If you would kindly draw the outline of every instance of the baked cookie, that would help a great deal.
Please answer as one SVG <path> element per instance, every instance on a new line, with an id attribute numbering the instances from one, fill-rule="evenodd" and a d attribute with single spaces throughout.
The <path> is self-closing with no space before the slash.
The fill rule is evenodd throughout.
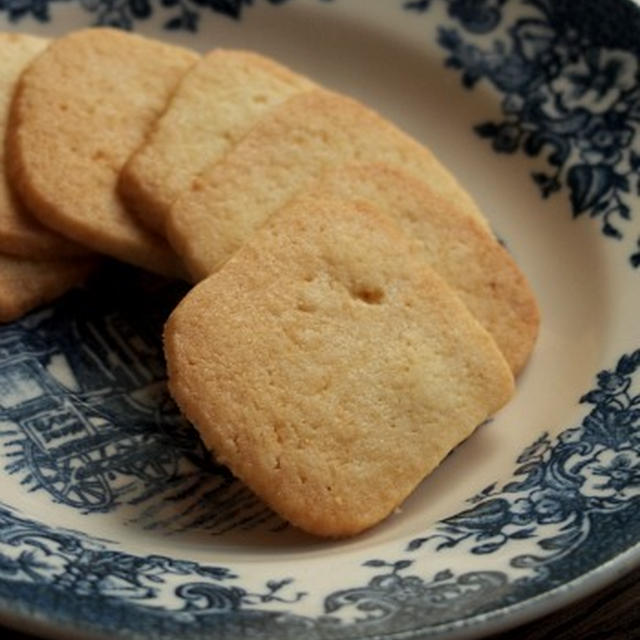
<path id="1" fill-rule="evenodd" d="M 41 305 L 52 301 L 73 287 L 82 283 L 96 266 L 97 261 L 92 259 L 71 258 L 54 260 L 35 260 L 0 254 L 0 322 L 10 322 Z"/>
<path id="2" fill-rule="evenodd" d="M 330 170 L 304 193 L 304 197 L 321 200 L 328 197 L 363 200 L 393 218 L 405 232 L 423 242 L 427 261 L 446 281 L 460 297 L 470 311 L 491 334 L 515 374 L 521 370 L 534 347 L 539 327 L 539 311 L 535 297 L 525 277 L 511 256 L 487 229 L 456 199 L 444 197 L 426 183 L 396 168 L 378 164 L 341 166 Z"/>
<path id="3" fill-rule="evenodd" d="M 382 162 L 403 167 L 405 171 L 418 175 L 442 196 L 458 200 L 460 206 L 486 224 L 470 198 L 428 150 L 372 110 L 345 96 L 319 89 L 295 95 L 266 114 L 236 146 L 222 160 L 205 171 L 172 206 L 167 221 L 167 236 L 195 280 L 201 279 L 221 266 L 268 217 L 327 168 L 349 162 Z"/>
<path id="4" fill-rule="evenodd" d="M 198 58 L 190 51 L 115 29 L 92 28 L 78 31 L 53 41 L 23 72 L 13 100 L 8 137 L 8 169 L 20 196 L 43 224 L 95 250 L 169 276 L 181 273 L 179 261 L 162 238 L 149 232 L 125 209 L 116 192 L 118 175 L 127 158 L 141 143 L 150 125 L 160 114 L 180 77 Z"/>
<path id="5" fill-rule="evenodd" d="M 32 258 L 50 258 L 84 254 L 88 253 L 85 248 L 50 230 L 39 223 L 24 207 L 15 196 L 5 175 L 5 149 L 4 140 L 10 104 L 20 73 L 31 60 L 45 49 L 48 43 L 46 39 L 18 33 L 0 33 L 0 51 L 2 55 L 2 65 L 0 65 L 0 252 Z"/>
<path id="6" fill-rule="evenodd" d="M 149 228 L 160 234 L 165 233 L 165 220 L 171 205 L 180 193 L 188 188 L 192 179 L 208 166 L 221 158 L 249 129 L 263 115 L 271 108 L 296 93 L 314 87 L 311 81 L 258 54 L 244 51 L 218 49 L 207 54 L 184 75 L 163 114 L 154 124 L 147 139 L 124 166 L 120 176 L 120 192 L 127 204 Z"/>
<path id="7" fill-rule="evenodd" d="M 279 514 L 307 532 L 324 536 L 345 536 L 360 532 L 388 516 L 461 440 L 507 401 L 513 390 L 513 376 L 496 344 L 447 285 L 426 263 L 423 248 L 399 229 L 390 219 L 363 203 L 304 198 L 279 211 L 216 273 L 195 286 L 172 313 L 164 331 L 170 390 L 187 418 L 196 426 L 209 449 Z"/>

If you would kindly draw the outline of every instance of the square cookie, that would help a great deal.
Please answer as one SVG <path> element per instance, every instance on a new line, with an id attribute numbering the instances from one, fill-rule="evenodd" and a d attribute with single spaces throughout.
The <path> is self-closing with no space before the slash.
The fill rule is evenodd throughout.
<path id="1" fill-rule="evenodd" d="M 513 375 L 494 341 L 424 259 L 421 246 L 403 233 L 390 219 L 365 204 L 336 199 L 301 199 L 280 211 L 216 273 L 193 288 L 173 312 L 165 328 L 165 345 L 171 393 L 212 452 L 279 514 L 307 532 L 323 536 L 344 536 L 358 533 L 387 517 L 455 446 L 508 400 L 513 391 Z"/>
<path id="2" fill-rule="evenodd" d="M 164 235 L 166 217 L 171 206 L 177 197 L 190 186 L 191 180 L 209 165 L 218 161 L 267 111 L 294 94 L 314 87 L 312 82 L 267 58 L 249 51 L 217 49 L 207 54 L 185 73 L 168 103 L 166 110 L 153 125 L 145 142 L 126 163 L 120 175 L 119 189 L 126 203 L 149 229 Z"/>
<path id="3" fill-rule="evenodd" d="M 427 183 L 398 168 L 382 164 L 355 164 L 335 167 L 328 171 L 304 193 L 304 197 L 322 199 L 328 197 L 346 198 L 367 202 L 389 216 L 407 233 L 423 243 L 425 258 L 433 269 L 449 284 L 471 312 L 491 334 L 516 375 L 525 365 L 534 347 L 538 333 L 540 317 L 537 301 L 527 280 L 512 257 L 487 228 L 456 199 L 444 197 Z"/>
<path id="4" fill-rule="evenodd" d="M 347 96 L 320 89 L 298 93 L 271 110 L 217 163 L 206 169 L 174 203 L 167 219 L 167 236 L 195 281 L 215 271 L 246 241 L 249 235 L 290 199 L 305 188 L 329 168 L 351 162 L 380 162 L 399 167 L 423 180 L 444 197 L 454 199 L 482 224 L 489 226 L 469 196 L 429 150 L 371 109 Z"/>

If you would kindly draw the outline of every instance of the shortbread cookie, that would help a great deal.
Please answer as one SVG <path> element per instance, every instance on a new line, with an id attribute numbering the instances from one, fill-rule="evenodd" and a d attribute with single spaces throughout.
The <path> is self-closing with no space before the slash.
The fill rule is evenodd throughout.
<path id="1" fill-rule="evenodd" d="M 13 101 L 8 139 L 8 166 L 20 195 L 43 224 L 95 250 L 158 272 L 172 275 L 179 272 L 179 262 L 164 240 L 148 231 L 125 209 L 116 192 L 118 175 L 127 158 L 141 143 L 150 125 L 161 112 L 180 77 L 197 59 L 196 53 L 114 29 L 94 28 L 77 31 L 55 41 L 29 65 L 22 75 Z"/>
<path id="2" fill-rule="evenodd" d="M 43 51 L 48 43 L 46 39 L 18 33 L 0 33 L 0 49 L 2 60 L 0 67 L 0 252 L 26 257 L 39 258 L 49 258 L 82 254 L 86 253 L 86 249 L 53 232 L 39 223 L 21 204 L 11 189 L 4 170 L 5 159 L 4 140 L 10 103 L 20 74 L 25 66 L 37 55 Z"/>
<path id="3" fill-rule="evenodd" d="M 428 150 L 377 114 L 359 103 L 344 96 L 318 89 L 293 96 L 280 106 L 273 109 L 218 163 L 206 170 L 174 204 L 167 220 L 167 236 L 195 280 L 202 278 L 219 268 L 269 216 L 328 167 L 353 161 L 380 162 L 401 166 L 407 171 L 418 175 L 444 197 L 456 199 L 469 213 L 486 223 L 470 198 Z"/>
<path id="4" fill-rule="evenodd" d="M 161 234 L 165 232 L 165 221 L 169 208 L 179 194 L 188 188 L 192 179 L 208 166 L 221 158 L 259 118 L 271 108 L 296 93 L 314 87 L 311 81 L 257 54 L 244 51 L 214 50 L 204 57 L 187 72 L 180 82 L 165 111 L 154 125 L 148 139 L 126 164 L 120 176 L 120 192 L 129 206 L 149 228 Z"/>
<path id="5" fill-rule="evenodd" d="M 349 536 L 370 527 L 390 514 L 460 441 L 507 401 L 513 390 L 513 379 L 508 365 L 492 339 L 443 280 L 425 262 L 421 244 L 408 238 L 390 219 L 364 204 L 335 200 L 301 199 L 278 212 L 216 273 L 193 288 L 173 312 L 164 331 L 171 392 L 210 450 L 279 514 L 306 531 L 323 536 Z"/>
<path id="6" fill-rule="evenodd" d="M 52 301 L 73 287 L 82 283 L 88 276 L 97 264 L 97 260 L 74 258 L 38 261 L 0 254 L 0 322 L 9 322 L 17 319 L 29 311 L 41 305 Z"/>
<path id="7" fill-rule="evenodd" d="M 405 232 L 423 242 L 427 261 L 455 291 L 473 314 L 493 337 L 515 374 L 523 368 L 534 346 L 539 326 L 539 310 L 533 293 L 525 277 L 511 256 L 489 231 L 455 199 L 444 197 L 424 182 L 398 169 L 383 165 L 348 165 L 330 170 L 305 193 L 303 197 L 320 200 L 329 197 L 364 200 L 395 219 Z"/>

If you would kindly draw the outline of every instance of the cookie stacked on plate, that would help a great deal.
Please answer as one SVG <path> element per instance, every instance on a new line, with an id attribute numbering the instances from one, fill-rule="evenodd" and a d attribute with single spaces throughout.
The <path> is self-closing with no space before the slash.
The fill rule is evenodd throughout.
<path id="1" fill-rule="evenodd" d="M 170 276 L 185 276 L 197 284 L 171 315 L 164 333 L 170 388 L 178 404 L 216 456 L 280 514 L 308 532 L 329 536 L 352 535 L 373 525 L 391 513 L 446 454 L 510 398 L 515 376 L 531 354 L 539 323 L 536 302 L 522 272 L 493 235 L 484 217 L 450 174 L 426 148 L 363 104 L 328 90 L 266 58 L 247 51 L 215 50 L 201 57 L 187 50 L 110 29 L 82 30 L 50 42 L 24 36 L 5 36 L 0 45 L 13 53 L 0 81 L 6 124 L 5 183 L 0 198 L 0 257 L 41 289 L 27 300 L 11 307 L 12 289 L 2 282 L 9 269 L 0 268 L 0 319 L 8 320 L 86 277 L 100 253 Z"/>

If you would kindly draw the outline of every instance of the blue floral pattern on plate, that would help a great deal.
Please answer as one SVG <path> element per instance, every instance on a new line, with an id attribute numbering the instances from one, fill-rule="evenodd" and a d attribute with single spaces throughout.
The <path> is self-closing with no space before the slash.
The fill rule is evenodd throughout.
<path id="1" fill-rule="evenodd" d="M 447 6 L 450 17 L 462 26 L 463 32 L 453 27 L 440 27 L 439 43 L 449 54 L 444 64 L 461 72 L 464 86 L 471 89 L 484 80 L 502 95 L 501 107 L 503 120 L 479 123 L 474 130 L 489 141 L 497 153 L 523 152 L 532 157 L 544 156 L 550 169 L 531 172 L 544 199 L 568 186 L 573 217 L 587 216 L 598 219 L 604 236 L 621 240 L 632 214 L 630 203 L 640 191 L 640 72 L 637 43 L 620 38 L 619 29 L 606 29 L 611 23 L 611 14 L 603 16 L 603 11 L 617 13 L 620 22 L 631 17 L 630 27 L 639 25 L 636 12 L 624 2 L 611 7 L 597 1 L 575 2 L 548 0 L 528 0 L 525 11 L 507 15 L 510 4 L 503 0 L 442 0 Z M 405 2 L 405 9 L 420 13 L 431 8 L 432 0 Z M 640 236 L 629 258 L 634 269 L 640 266 Z M 486 45 L 486 35 L 495 32 L 496 38 Z M 594 16 L 603 18 L 594 28 Z M 475 44 L 474 35 L 484 44 Z"/>
<path id="2" fill-rule="evenodd" d="M 193 32 L 197 31 L 202 12 L 212 12 L 231 19 L 240 20 L 245 9 L 252 7 L 257 0 L 161 0 L 157 2 L 153 0 L 76 0 L 86 12 L 95 16 L 94 21 L 95 25 L 133 29 L 137 21 L 143 21 L 152 17 L 156 11 L 168 15 L 163 25 L 168 30 L 185 30 Z M 9 21 L 14 22 L 30 17 L 42 22 L 51 21 L 51 10 L 54 5 L 68 2 L 71 0 L 0 0 L 0 11 L 6 12 Z M 276 6 L 297 0 L 260 0 Z M 331 2 L 335 0 L 317 0 L 321 2 Z"/>
<path id="3" fill-rule="evenodd" d="M 363 563 L 373 574 L 368 582 L 330 593 L 324 598 L 324 614 L 314 619 L 293 613 L 277 616 L 261 607 L 270 602 L 291 606 L 308 596 L 290 579 L 270 579 L 259 594 L 242 588 L 242 577 L 227 567 L 211 566 L 156 555 L 140 556 L 112 550 L 106 542 L 25 519 L 7 506 L 0 510 L 0 595 L 18 607 L 48 586 L 46 610 L 57 621 L 83 619 L 86 608 L 93 612 L 92 626 L 105 631 L 152 630 L 161 638 L 179 632 L 184 637 L 225 637 L 222 633 L 241 630 L 255 638 L 292 637 L 303 631 L 307 639 L 324 638 L 329 630 L 337 637 L 356 637 L 414 626 L 435 627 L 529 598 L 601 562 L 603 558 L 623 551 L 640 536 L 640 455 L 636 452 L 640 436 L 640 393 L 630 392 L 640 379 L 640 349 L 622 356 L 613 369 L 599 372 L 596 386 L 580 399 L 592 407 L 580 425 L 565 431 L 553 440 L 547 433 L 522 452 L 513 479 L 500 487 L 493 484 L 469 500 L 471 507 L 437 524 L 429 535 L 412 539 L 399 559 L 371 558 Z M 537 553 L 511 556 L 510 566 L 533 570 L 527 577 L 514 579 L 506 572 L 491 569 L 461 573 L 446 568 L 430 576 L 412 573 L 413 556 L 429 545 L 433 554 L 465 544 L 471 554 L 488 556 L 530 537 L 536 540 Z M 623 525 L 626 536 L 616 535 Z"/>
<path id="4" fill-rule="evenodd" d="M 129 29 L 133 28 L 135 22 L 150 18 L 156 10 L 168 14 L 163 27 L 169 30 L 184 30 L 193 32 L 197 31 L 201 11 L 211 11 L 232 19 L 240 19 L 244 9 L 254 4 L 254 0 L 162 0 L 158 3 L 147 0 L 79 0 L 84 9 L 95 16 L 94 24 Z M 10 21 L 17 21 L 26 16 L 30 16 L 40 21 L 50 21 L 50 5 L 69 0 L 0 0 L 0 11 L 6 11 Z M 275 6 L 290 0 L 266 0 Z"/>

